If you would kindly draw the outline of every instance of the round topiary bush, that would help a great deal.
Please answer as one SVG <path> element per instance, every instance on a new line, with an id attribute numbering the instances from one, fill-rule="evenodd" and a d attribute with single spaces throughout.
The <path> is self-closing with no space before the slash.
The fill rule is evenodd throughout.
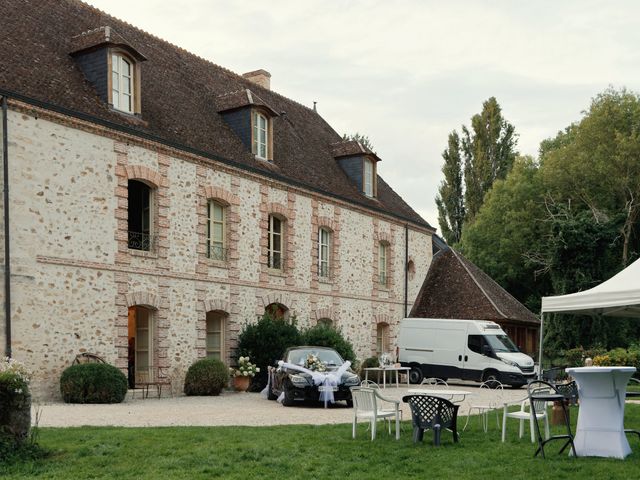
<path id="1" fill-rule="evenodd" d="M 87 363 L 69 366 L 62 374 L 60 381 L 60 389 L 63 399 L 67 403 L 121 403 L 127 394 L 128 384 L 126 376 L 118 369 L 112 365 L 101 363 Z"/>
<path id="2" fill-rule="evenodd" d="M 229 370 L 225 364 L 219 360 L 213 359 L 204 359 L 196 362 L 189 367 L 185 379 L 184 391 L 186 395 L 201 395 L 199 396 L 209 395 L 216 396 L 220 394 L 221 390 L 228 385 L 229 377 Z"/>
<path id="3" fill-rule="evenodd" d="M 334 349 L 342 356 L 344 360 L 348 360 L 354 363 L 356 359 L 352 344 L 343 336 L 341 332 L 332 326 L 320 323 L 302 332 L 301 336 L 303 345 L 330 347 Z"/>

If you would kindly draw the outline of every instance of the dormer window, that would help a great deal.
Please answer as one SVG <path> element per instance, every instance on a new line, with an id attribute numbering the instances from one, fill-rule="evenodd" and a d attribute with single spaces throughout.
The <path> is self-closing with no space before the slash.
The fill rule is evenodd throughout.
<path id="1" fill-rule="evenodd" d="M 72 50 L 71 54 L 89 82 L 93 85 L 100 99 L 118 112 L 141 115 L 140 72 L 140 65 L 147 59 L 124 38 L 108 26 L 102 26 L 82 33 L 71 38 Z"/>
<path id="2" fill-rule="evenodd" d="M 374 197 L 374 167 L 373 162 L 369 159 L 364 157 L 363 188 L 364 194 L 369 197 Z"/>
<path id="3" fill-rule="evenodd" d="M 132 62 L 120 54 L 112 54 L 111 59 L 112 85 L 112 104 L 115 109 L 128 113 L 134 113 L 133 82 L 133 69 Z"/>
<path id="4" fill-rule="evenodd" d="M 253 152 L 257 157 L 265 160 L 269 160 L 269 119 L 263 114 L 258 112 L 254 112 L 253 119 Z"/>

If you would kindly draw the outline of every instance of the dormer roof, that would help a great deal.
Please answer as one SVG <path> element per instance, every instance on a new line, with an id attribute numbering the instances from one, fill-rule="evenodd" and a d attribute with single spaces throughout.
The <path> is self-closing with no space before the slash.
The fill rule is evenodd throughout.
<path id="1" fill-rule="evenodd" d="M 70 40 L 71 51 L 69 53 L 73 56 L 79 55 L 83 53 L 93 51 L 105 47 L 117 47 L 123 49 L 133 57 L 136 61 L 144 61 L 148 59 L 136 49 L 121 35 L 117 33 L 114 29 L 109 26 L 103 26 L 86 31 L 72 37 Z"/>
<path id="2" fill-rule="evenodd" d="M 252 106 L 260 107 L 268 112 L 273 117 L 280 116 L 270 105 L 254 92 L 247 88 L 239 90 L 218 96 L 215 100 L 217 111 L 220 113 L 241 108 Z"/>
<path id="3" fill-rule="evenodd" d="M 337 158 L 351 156 L 358 156 L 367 155 L 371 157 L 376 161 L 381 161 L 381 159 L 371 150 L 355 140 L 344 140 L 330 144 L 330 148 L 331 152 L 334 158 Z"/>

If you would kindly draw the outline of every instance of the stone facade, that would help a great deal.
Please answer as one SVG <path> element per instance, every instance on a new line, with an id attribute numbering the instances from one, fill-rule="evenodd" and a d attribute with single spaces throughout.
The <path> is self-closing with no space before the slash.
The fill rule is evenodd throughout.
<path id="1" fill-rule="evenodd" d="M 8 121 L 10 177 L 13 357 L 25 362 L 35 373 L 33 391 L 37 398 L 58 398 L 58 377 L 79 352 L 93 352 L 127 372 L 128 311 L 131 306 L 144 306 L 152 312 L 152 356 L 154 365 L 170 369 L 176 392 L 180 392 L 184 373 L 193 361 L 206 355 L 206 316 L 209 311 L 225 312 L 223 358 L 230 364 L 242 325 L 255 320 L 273 302 L 284 306 L 297 316 L 300 326 L 312 325 L 327 317 L 351 339 L 360 360 L 375 353 L 377 325 L 389 325 L 390 345 L 395 345 L 396 326 L 404 314 L 405 224 L 394 217 L 371 210 L 136 137 L 11 100 Z M 138 180 L 153 188 L 153 233 L 158 236 L 154 251 L 129 250 L 127 240 L 128 180 Z M 413 270 L 408 284 L 408 302 L 411 307 L 431 261 L 431 230 L 410 224 L 408 247 Z M 226 207 L 226 261 L 215 261 L 206 257 L 207 200 L 214 199 Z M 284 270 L 280 273 L 266 267 L 268 215 L 277 214 L 285 224 Z M 330 279 L 318 276 L 318 229 L 322 227 L 332 232 Z M 378 280 L 378 243 L 389 245 L 388 283 L 381 286 Z"/>

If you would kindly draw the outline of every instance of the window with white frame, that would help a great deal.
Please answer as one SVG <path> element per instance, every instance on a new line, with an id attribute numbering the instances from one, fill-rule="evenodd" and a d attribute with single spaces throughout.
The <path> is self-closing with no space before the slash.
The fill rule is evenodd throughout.
<path id="1" fill-rule="evenodd" d="M 378 357 L 383 353 L 388 352 L 389 348 L 389 326 L 385 323 L 381 323 L 377 325 L 376 336 L 376 351 Z"/>
<path id="2" fill-rule="evenodd" d="M 226 317 L 226 313 L 219 311 L 209 311 L 206 315 L 206 356 L 209 358 L 214 358 L 219 360 L 223 360 L 224 336 L 224 324 Z"/>
<path id="3" fill-rule="evenodd" d="M 374 167 L 373 163 L 370 159 L 366 158 L 364 159 L 363 174 L 363 190 L 365 195 L 370 197 L 374 197 Z"/>
<path id="4" fill-rule="evenodd" d="M 134 113 L 134 99 L 133 94 L 134 88 L 133 69 L 133 63 L 122 55 L 113 53 L 111 57 L 112 91 L 112 104 L 115 109 L 128 113 Z"/>
<path id="5" fill-rule="evenodd" d="M 226 207 L 214 200 L 209 199 L 208 204 L 207 241 L 207 257 L 214 260 L 222 261 L 226 261 L 226 244 L 225 240 L 226 236 L 225 226 L 226 216 Z"/>
<path id="6" fill-rule="evenodd" d="M 327 229 L 321 228 L 319 229 L 318 244 L 318 273 L 319 277 L 327 279 L 330 278 L 330 256 L 331 232 Z"/>
<path id="7" fill-rule="evenodd" d="M 269 151 L 269 119 L 263 114 L 258 112 L 254 112 L 253 119 L 253 150 L 256 156 L 262 159 L 268 159 Z"/>
<path id="8" fill-rule="evenodd" d="M 386 243 L 380 242 L 378 248 L 378 270 L 379 282 L 381 286 L 386 286 L 388 281 L 388 252 L 389 248 Z"/>
<path id="9" fill-rule="evenodd" d="M 283 238 L 284 222 L 279 218 L 270 214 L 268 224 L 268 267 L 273 269 L 282 270 L 283 268 Z"/>

